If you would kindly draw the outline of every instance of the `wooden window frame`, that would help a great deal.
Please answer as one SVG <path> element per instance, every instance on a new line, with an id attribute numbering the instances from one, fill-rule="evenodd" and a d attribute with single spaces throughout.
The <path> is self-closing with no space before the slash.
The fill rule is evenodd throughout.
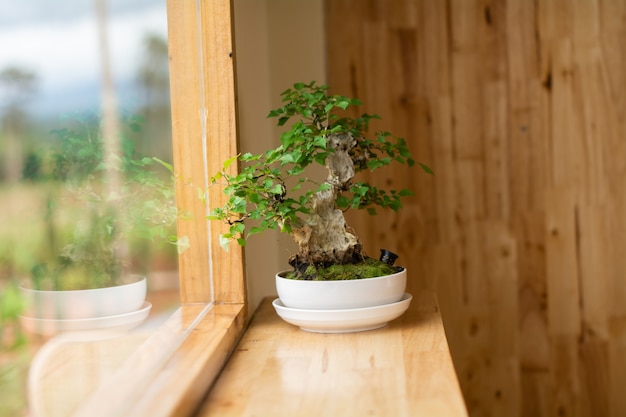
<path id="1" fill-rule="evenodd" d="M 219 234 L 227 231 L 226 225 L 205 221 L 208 208 L 222 205 L 226 201 L 220 186 L 207 187 L 208 177 L 220 169 L 225 160 L 237 154 L 237 134 L 234 47 L 232 27 L 232 9 L 231 0 L 194 1 L 182 0 L 167 0 L 172 120 L 174 154 L 174 166 L 178 177 L 176 194 L 179 207 L 191 213 L 192 221 L 184 220 L 179 221 L 178 234 L 189 238 L 190 246 L 179 258 L 179 268 L 181 279 L 181 303 L 245 303 L 246 295 L 241 248 L 235 244 L 226 252 L 219 246 Z M 199 198 L 199 190 L 208 190 L 206 202 Z M 212 277 L 212 287 L 206 278 Z M 238 168 L 233 164 L 232 169 Z"/>
<path id="2" fill-rule="evenodd" d="M 192 413 L 214 382 L 244 332 L 248 317 L 242 249 L 235 244 L 226 252 L 219 246 L 219 236 L 226 226 L 206 221 L 207 209 L 223 204 L 225 196 L 219 186 L 208 187 L 208 177 L 222 166 L 224 160 L 237 154 L 237 130 L 234 49 L 231 0 L 167 0 L 174 167 L 177 176 L 176 195 L 179 208 L 190 215 L 188 220 L 182 219 L 178 221 L 178 235 L 189 239 L 189 247 L 179 257 L 181 307 L 122 364 L 81 406 L 76 415 L 83 416 L 184 416 Z M 198 195 L 206 191 L 206 199 Z"/>

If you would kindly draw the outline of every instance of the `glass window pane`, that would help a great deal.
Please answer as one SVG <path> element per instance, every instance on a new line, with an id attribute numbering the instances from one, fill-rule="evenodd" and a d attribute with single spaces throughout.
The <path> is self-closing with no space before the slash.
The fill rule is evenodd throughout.
<path id="1" fill-rule="evenodd" d="M 51 2 L 40 0 L 24 2 L 3 2 L 0 18 L 0 203 L 3 212 L 0 218 L 0 415 L 22 415 L 26 407 L 26 376 L 32 356 L 60 329 L 82 330 L 107 328 L 127 331 L 156 328 L 179 306 L 177 247 L 167 241 L 175 234 L 172 175 L 168 168 L 172 161 L 166 6 L 161 0 L 115 0 L 83 2 Z M 139 300 L 124 302 L 126 295 L 113 295 L 113 301 L 96 301 L 77 291 L 111 286 L 131 274 L 148 278 L 134 285 Z M 31 292 L 35 290 L 70 290 L 79 304 L 66 312 L 67 301 L 45 303 L 47 293 Z M 142 290 L 147 287 L 147 296 L 142 299 Z M 173 339 L 183 336 L 183 329 Z"/>

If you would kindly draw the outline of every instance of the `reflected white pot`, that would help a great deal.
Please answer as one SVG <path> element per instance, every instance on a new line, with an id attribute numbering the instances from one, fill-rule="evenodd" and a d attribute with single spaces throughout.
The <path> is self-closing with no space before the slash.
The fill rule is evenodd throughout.
<path id="1" fill-rule="evenodd" d="M 329 281 L 316 281 L 296 280 L 283 278 L 285 271 L 276 275 L 276 287 L 280 300 L 285 307 L 301 309 L 324 310 L 335 310 L 371 307 L 393 303 L 401 300 L 404 295 L 406 287 L 406 271 L 404 267 L 400 272 L 382 277 L 351 280 Z"/>
<path id="2" fill-rule="evenodd" d="M 142 308 L 146 299 L 147 287 L 146 278 L 134 275 L 128 278 L 128 283 L 112 287 L 94 289 L 58 291 L 46 290 L 37 290 L 21 286 L 20 291 L 26 305 L 24 316 L 41 319 L 66 320 L 87 319 L 112 316 L 134 312 Z"/>

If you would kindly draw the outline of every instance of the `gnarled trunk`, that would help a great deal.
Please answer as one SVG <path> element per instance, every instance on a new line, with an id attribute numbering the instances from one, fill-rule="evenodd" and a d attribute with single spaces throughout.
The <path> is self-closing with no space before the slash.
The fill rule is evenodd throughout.
<path id="1" fill-rule="evenodd" d="M 361 244 L 358 238 L 347 225 L 342 211 L 336 208 L 336 198 L 338 193 L 345 189 L 354 175 L 354 164 L 348 152 L 356 145 L 356 141 L 351 134 L 332 134 L 327 139 L 327 148 L 332 151 L 326 160 L 326 167 L 329 173 L 326 181 L 331 187 L 316 194 L 313 206 L 313 212 L 306 220 L 305 225 L 295 230 L 293 234 L 295 240 L 299 247 L 298 253 L 291 258 L 290 264 L 297 268 L 302 265 L 319 264 L 341 264 L 362 261 Z"/>

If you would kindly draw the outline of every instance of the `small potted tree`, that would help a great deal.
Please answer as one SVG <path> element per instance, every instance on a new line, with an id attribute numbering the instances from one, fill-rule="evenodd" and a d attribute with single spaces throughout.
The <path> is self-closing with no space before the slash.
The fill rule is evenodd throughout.
<path id="1" fill-rule="evenodd" d="M 67 330 L 87 330 L 136 324 L 147 316 L 151 307 L 145 301 L 147 289 L 146 277 L 131 270 L 138 265 L 134 260 L 143 247 L 142 241 L 176 242 L 172 232 L 177 215 L 171 165 L 155 158 L 141 157 L 135 152 L 132 140 L 124 138 L 121 154 L 116 156 L 117 162 L 113 168 L 105 164 L 103 143 L 97 119 L 83 118 L 70 127 L 54 130 L 54 144 L 45 158 L 47 169 L 47 191 L 45 216 L 46 232 L 44 244 L 37 251 L 31 273 L 31 279 L 24 282 L 20 289 L 27 306 L 21 321 L 27 329 L 38 333 L 51 334 Z M 139 129 L 138 122 L 131 118 L 126 125 L 133 129 Z M 110 186 L 112 168 L 117 179 L 115 187 Z"/>
<path id="2" fill-rule="evenodd" d="M 362 245 L 354 230 L 345 223 L 344 211 L 352 209 L 365 209 L 371 214 L 377 214 L 376 206 L 397 211 L 402 207 L 401 198 L 412 194 L 409 190 L 384 190 L 364 181 L 357 181 L 356 177 L 360 171 L 373 171 L 393 163 L 411 166 L 415 165 L 404 139 L 395 136 L 388 132 L 380 132 L 368 138 L 369 122 L 380 117 L 376 115 L 363 114 L 357 118 L 344 116 L 349 107 L 361 105 L 359 100 L 338 95 L 329 95 L 327 86 L 310 83 L 297 83 L 282 93 L 283 106 L 270 112 L 268 117 L 277 118 L 278 126 L 290 126 L 281 136 L 279 146 L 260 154 L 245 153 L 229 159 L 211 181 L 225 185 L 224 192 L 230 197 L 224 206 L 212 209 L 209 219 L 227 221 L 230 230 L 221 236 L 222 245 L 227 246 L 232 240 L 244 246 L 249 237 L 269 229 L 278 229 L 292 236 L 299 250 L 288 259 L 293 270 L 277 273 L 276 283 L 279 299 L 273 304 L 284 319 L 290 313 L 306 316 L 302 328 L 316 331 L 310 324 L 326 317 L 316 330 L 330 331 L 361 330 L 385 324 L 388 318 L 383 321 L 332 326 L 328 321 L 335 321 L 332 312 L 341 311 L 343 316 L 364 310 L 378 316 L 407 307 L 411 295 L 405 294 L 406 268 L 393 265 L 394 254 L 384 251 L 380 259 L 374 259 L 363 253 Z M 326 178 L 313 177 L 310 168 L 316 165 L 326 167 Z M 238 174 L 228 174 L 228 167 L 237 161 L 241 164 Z M 426 165 L 419 164 L 425 172 L 432 173 Z"/>

